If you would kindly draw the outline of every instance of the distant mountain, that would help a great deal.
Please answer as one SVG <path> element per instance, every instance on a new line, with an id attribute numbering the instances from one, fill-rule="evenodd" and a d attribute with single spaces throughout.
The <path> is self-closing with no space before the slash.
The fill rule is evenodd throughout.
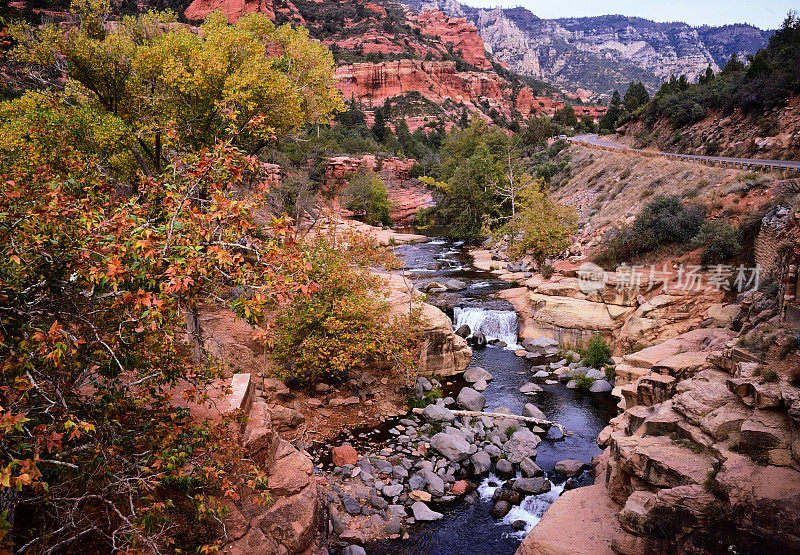
<path id="1" fill-rule="evenodd" d="M 464 17 L 476 26 L 486 45 L 498 59 L 517 72 L 548 81 L 573 90 L 583 89 L 597 95 L 609 94 L 615 89 L 624 89 L 631 80 L 641 80 L 652 91 L 671 75 L 684 75 L 693 80 L 710 66 L 716 71 L 735 53 L 743 58 L 765 46 L 773 31 L 764 31 L 750 25 L 742 24 L 719 27 L 694 27 L 682 22 L 661 23 L 641 18 L 616 15 L 580 18 L 541 19 L 524 7 L 484 10 L 460 4 L 452 0 L 404 0 L 407 5 L 417 10 L 438 9 L 452 16 Z"/>

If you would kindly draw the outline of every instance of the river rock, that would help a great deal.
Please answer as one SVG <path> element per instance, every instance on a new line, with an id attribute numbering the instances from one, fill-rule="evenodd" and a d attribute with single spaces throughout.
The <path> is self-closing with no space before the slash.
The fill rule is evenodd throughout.
<path id="1" fill-rule="evenodd" d="M 455 279 L 450 279 L 443 284 L 448 290 L 455 291 L 459 291 L 463 290 L 467 288 L 467 284 L 465 282 Z"/>
<path id="2" fill-rule="evenodd" d="M 472 387 L 477 391 L 481 392 L 485 391 L 488 387 L 488 385 L 486 381 L 482 379 L 477 382 L 474 383 Z"/>
<path id="3" fill-rule="evenodd" d="M 460 326 L 455 332 L 456 335 L 463 338 L 467 338 L 471 333 L 471 329 L 468 325 L 464 324 L 464 325 Z"/>
<path id="4" fill-rule="evenodd" d="M 443 518 L 443 514 L 432 510 L 424 503 L 420 501 L 416 501 L 411 507 L 414 517 L 418 521 L 435 521 Z"/>
<path id="5" fill-rule="evenodd" d="M 469 367 L 464 373 L 464 379 L 469 383 L 474 383 L 480 380 L 490 381 L 493 377 L 492 374 L 487 371 L 481 367 Z"/>
<path id="6" fill-rule="evenodd" d="M 590 387 L 589 391 L 595 393 L 609 392 L 612 391 L 613 387 L 609 382 L 604 379 L 599 379 Z"/>
<path id="7" fill-rule="evenodd" d="M 423 489 L 426 485 L 425 479 L 417 474 L 413 474 L 409 479 L 409 487 L 412 491 L 419 490 Z"/>
<path id="8" fill-rule="evenodd" d="M 355 545 L 351 544 L 342 550 L 342 555 L 367 555 L 366 551 L 362 547 Z"/>
<path id="9" fill-rule="evenodd" d="M 472 345 L 479 348 L 484 348 L 487 344 L 487 339 L 485 335 L 481 332 L 475 331 L 469 341 Z"/>
<path id="10" fill-rule="evenodd" d="M 473 473 L 478 476 L 487 474 L 491 468 L 491 459 L 489 454 L 484 451 L 479 451 L 471 456 L 470 459 L 473 469 Z"/>
<path id="11" fill-rule="evenodd" d="M 509 462 L 516 464 L 520 463 L 525 457 L 535 458 L 536 454 L 536 449 L 541 440 L 538 436 L 527 429 L 521 429 L 513 433 L 511 437 L 503 446 L 503 452 L 507 455 Z"/>
<path id="12" fill-rule="evenodd" d="M 512 478 L 515 474 L 513 466 L 507 459 L 499 459 L 496 464 L 496 472 L 501 478 L 508 479 Z"/>
<path id="13" fill-rule="evenodd" d="M 441 406 L 434 404 L 430 404 L 425 407 L 422 414 L 423 417 L 426 421 L 434 423 L 447 423 L 455 421 L 455 417 L 451 411 L 443 406 Z"/>
<path id="14" fill-rule="evenodd" d="M 528 383 L 520 387 L 519 391 L 524 394 L 528 395 L 532 395 L 542 391 L 542 388 L 538 385 L 534 383 Z"/>
<path id="15" fill-rule="evenodd" d="M 466 410 L 475 411 L 481 411 L 486 404 L 485 397 L 474 389 L 469 387 L 466 387 L 461 389 L 456 399 L 456 402 L 458 406 Z"/>
<path id="16" fill-rule="evenodd" d="M 557 473 L 567 477 L 574 477 L 580 474 L 585 469 L 589 466 L 584 462 L 573 459 L 566 459 L 556 463 L 553 470 Z"/>
<path id="17" fill-rule="evenodd" d="M 544 475 L 544 471 L 530 458 L 526 456 L 521 462 L 519 466 L 523 476 L 526 478 L 530 478 L 542 476 Z"/>
<path id="18" fill-rule="evenodd" d="M 361 504 L 353 497 L 344 493 L 341 498 L 344 507 L 348 514 L 355 515 L 360 514 L 362 510 Z"/>
<path id="19" fill-rule="evenodd" d="M 506 501 L 513 505 L 520 505 L 524 497 L 521 492 L 519 492 L 504 486 L 505 487 L 500 487 L 495 490 L 492 496 L 492 500 L 496 502 L 499 501 Z"/>
<path id="20" fill-rule="evenodd" d="M 560 350 L 560 346 L 556 340 L 546 337 L 539 337 L 525 340 L 522 345 L 525 349 L 532 353 L 541 357 L 556 355 Z"/>
<path id="21" fill-rule="evenodd" d="M 434 496 L 439 497 L 443 495 L 445 490 L 444 481 L 434 472 L 428 469 L 424 469 L 419 472 L 419 474 L 426 482 L 428 491 Z"/>
<path id="22" fill-rule="evenodd" d="M 541 420 L 546 420 L 546 416 L 539 408 L 532 404 L 529 403 L 524 406 L 522 413 L 523 416 L 534 418 Z"/>
<path id="23" fill-rule="evenodd" d="M 468 458 L 471 454 L 475 452 L 476 448 L 469 443 L 465 439 L 454 434 L 444 433 L 440 432 L 431 438 L 431 447 L 449 460 L 455 462 L 460 462 Z"/>
<path id="24" fill-rule="evenodd" d="M 544 370 L 540 370 L 533 374 L 533 378 L 542 379 L 547 378 L 551 375 L 548 371 Z"/>
<path id="25" fill-rule="evenodd" d="M 386 485 L 383 489 L 383 493 L 386 497 L 391 498 L 398 496 L 403 492 L 404 488 L 403 484 L 394 484 L 390 485 Z"/>
<path id="26" fill-rule="evenodd" d="M 529 495 L 538 495 L 550 491 L 551 487 L 551 483 L 543 477 L 534 477 L 532 478 L 519 478 L 514 481 L 513 488 L 516 491 Z"/>
<path id="27" fill-rule="evenodd" d="M 512 507 L 511 504 L 506 501 L 501 500 L 495 503 L 490 511 L 490 515 L 494 518 L 502 518 L 506 516 L 510 511 Z"/>
<path id="28" fill-rule="evenodd" d="M 409 493 L 409 499 L 416 501 L 429 502 L 431 499 L 431 495 L 429 492 L 421 490 L 414 490 Z"/>

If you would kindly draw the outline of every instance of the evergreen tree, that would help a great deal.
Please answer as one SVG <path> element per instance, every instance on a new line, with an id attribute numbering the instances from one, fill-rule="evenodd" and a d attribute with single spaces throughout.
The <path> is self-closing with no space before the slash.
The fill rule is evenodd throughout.
<path id="1" fill-rule="evenodd" d="M 616 128 L 616 124 L 622 112 L 621 108 L 622 102 L 619 92 L 616 89 L 613 94 L 607 111 L 600 120 L 599 125 L 601 130 L 606 129 L 613 132 Z"/>
<path id="2" fill-rule="evenodd" d="M 626 111 L 633 112 L 640 107 L 648 103 L 650 99 L 649 94 L 641 81 L 635 83 L 631 82 L 624 96 L 624 106 Z"/>

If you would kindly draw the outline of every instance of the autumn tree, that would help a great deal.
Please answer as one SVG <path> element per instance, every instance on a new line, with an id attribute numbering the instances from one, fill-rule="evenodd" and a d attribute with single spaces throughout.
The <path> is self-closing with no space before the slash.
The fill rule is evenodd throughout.
<path id="1" fill-rule="evenodd" d="M 173 16 L 151 13 L 108 25 L 103 3 L 87 0 L 75 4 L 80 28 L 15 26 L 19 59 L 28 62 L 32 74 L 57 65 L 69 77 L 0 105 L 0 266 L 0 435 L 0 539 L 13 551 L 64 552 L 87 546 L 96 551 L 159 552 L 176 548 L 209 552 L 222 537 L 220 497 L 252 496 L 256 501 L 269 502 L 263 469 L 242 458 L 225 422 L 198 420 L 189 409 L 208 400 L 208 384 L 225 370 L 212 356 L 195 363 L 183 325 L 185 315 L 204 300 L 229 298 L 229 306 L 254 326 L 257 338 L 265 337 L 265 314 L 317 291 L 309 256 L 293 235 L 290 219 L 276 215 L 266 226 L 253 218 L 265 208 L 263 165 L 252 154 L 261 142 L 326 119 L 342 102 L 332 85 L 331 57 L 302 31 L 273 26 L 262 14 L 252 14 L 230 27 L 219 15 L 211 16 L 197 35 L 174 23 Z M 228 296 L 231 290 L 247 291 L 248 295 Z"/>
<path id="2" fill-rule="evenodd" d="M 557 256 L 564 253 L 570 244 L 570 239 L 575 232 L 575 226 L 576 216 L 572 208 L 557 203 L 550 197 L 542 180 L 533 180 L 521 193 L 521 209 L 518 215 L 515 227 L 518 231 L 518 237 L 510 246 L 511 254 L 515 256 L 531 255 L 538 268 L 543 266 L 545 259 Z"/>
<path id="3" fill-rule="evenodd" d="M 159 175 L 169 161 L 169 152 L 199 150 L 233 136 L 232 146 L 252 155 L 275 139 L 296 131 L 306 124 L 328 123 L 333 112 L 344 108 L 340 95 L 332 86 L 334 63 L 331 53 L 318 42 L 309 39 L 307 28 L 284 25 L 276 28 L 263 14 L 249 14 L 230 26 L 221 11 L 210 14 L 197 33 L 176 23 L 176 16 L 168 12 L 150 12 L 109 24 L 109 0 L 79 0 L 71 4 L 80 25 L 66 28 L 51 24 L 36 28 L 23 24 L 11 25 L 11 34 L 18 43 L 12 58 L 27 64 L 29 71 L 39 76 L 41 84 L 62 89 L 72 100 L 112 120 L 120 139 L 117 148 L 129 156 L 115 161 L 113 169 L 129 176 L 135 168 L 149 175 Z M 59 69 L 54 80 L 53 66 Z M 66 74 L 66 83 L 59 75 Z"/>

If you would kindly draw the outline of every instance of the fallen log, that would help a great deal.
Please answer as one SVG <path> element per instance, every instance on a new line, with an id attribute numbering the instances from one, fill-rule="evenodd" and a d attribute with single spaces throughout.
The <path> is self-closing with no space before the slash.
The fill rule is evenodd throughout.
<path id="1" fill-rule="evenodd" d="M 558 428 L 565 436 L 569 435 L 573 435 L 573 432 L 567 429 L 561 424 L 557 422 L 518 415 L 501 413 L 460 410 L 450 410 L 456 416 L 481 417 L 498 418 L 513 419 L 537 425 L 544 425 Z M 415 408 L 411 411 L 415 414 L 422 414 L 424 409 L 420 408 Z"/>

